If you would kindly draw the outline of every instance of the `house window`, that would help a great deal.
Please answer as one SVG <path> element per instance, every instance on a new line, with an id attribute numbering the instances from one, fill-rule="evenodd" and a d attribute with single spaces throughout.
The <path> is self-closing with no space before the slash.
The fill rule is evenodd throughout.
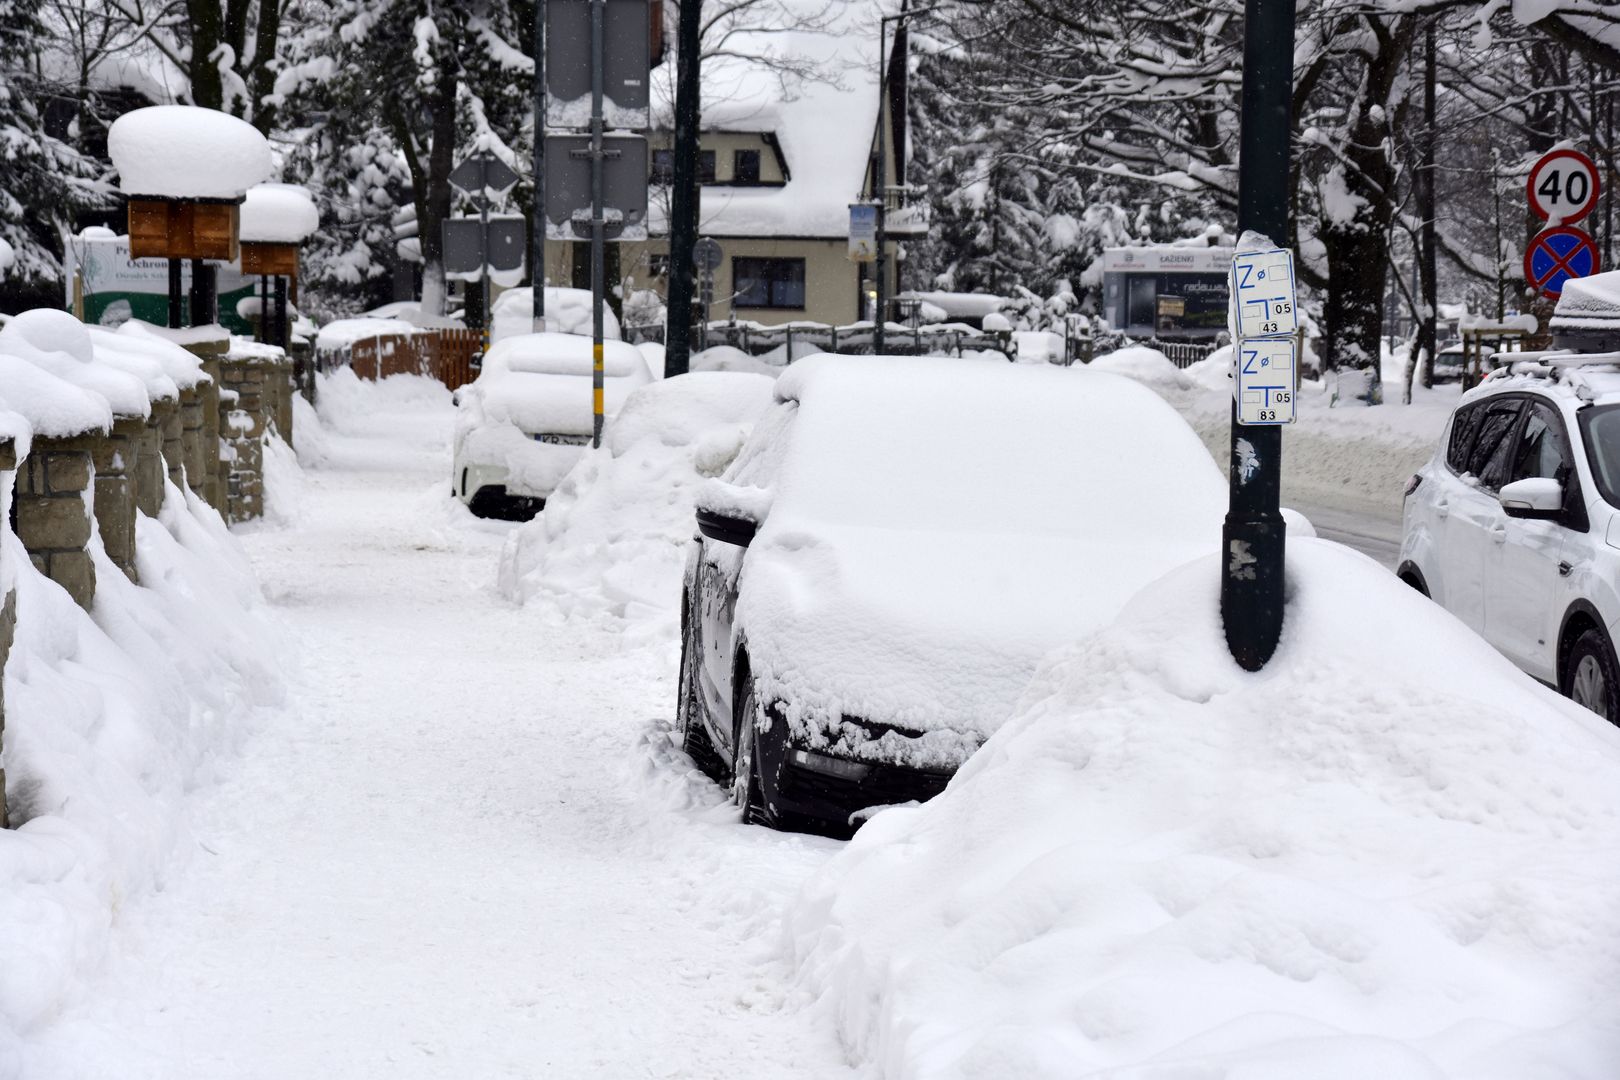
<path id="1" fill-rule="evenodd" d="M 733 258 L 733 281 L 736 292 L 735 307 L 794 309 L 804 309 L 806 301 L 806 264 L 804 259 L 782 258 Z"/>
<path id="2" fill-rule="evenodd" d="M 716 180 L 716 152 L 712 150 L 700 150 L 698 157 L 698 180 L 700 184 L 714 184 Z"/>
<path id="3" fill-rule="evenodd" d="M 666 186 L 673 183 L 673 149 L 655 149 L 653 152 L 651 184 Z"/>
<path id="4" fill-rule="evenodd" d="M 670 267 L 670 255 L 663 253 L 649 253 L 648 258 L 648 274 L 655 279 L 663 278 L 668 276 Z"/>
<path id="5" fill-rule="evenodd" d="M 758 184 L 760 180 L 760 152 L 756 150 L 735 150 L 733 160 L 733 182 L 737 184 Z"/>

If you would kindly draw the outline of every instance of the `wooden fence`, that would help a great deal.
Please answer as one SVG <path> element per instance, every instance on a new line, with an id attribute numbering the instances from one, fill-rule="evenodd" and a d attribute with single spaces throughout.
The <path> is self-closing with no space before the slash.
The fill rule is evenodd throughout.
<path id="1" fill-rule="evenodd" d="M 418 374 L 437 378 L 452 390 L 472 381 L 475 374 L 472 367 L 473 358 L 483 349 L 481 331 L 466 329 L 421 330 L 409 335 L 380 336 L 354 342 L 348 349 L 348 364 L 359 378 L 374 380 L 398 374 Z M 323 367 L 329 365 L 323 357 Z"/>

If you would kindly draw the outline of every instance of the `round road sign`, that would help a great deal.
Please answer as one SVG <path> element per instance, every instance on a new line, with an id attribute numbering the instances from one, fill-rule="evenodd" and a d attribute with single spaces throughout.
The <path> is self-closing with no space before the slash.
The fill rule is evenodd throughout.
<path id="1" fill-rule="evenodd" d="M 693 262 L 697 269 L 711 272 L 720 266 L 723 256 L 723 251 L 720 244 L 711 238 L 704 237 L 696 241 L 693 248 Z"/>
<path id="2" fill-rule="evenodd" d="M 1524 268 L 1526 279 L 1532 288 L 1546 296 L 1559 297 L 1567 280 L 1590 276 L 1599 270 L 1599 256 L 1597 248 L 1591 237 L 1581 229 L 1565 226 L 1556 226 L 1543 230 L 1534 237 L 1525 253 Z"/>
<path id="3" fill-rule="evenodd" d="M 1585 217 L 1597 204 L 1600 188 L 1599 171 L 1593 161 L 1585 155 L 1572 149 L 1558 149 L 1545 154 L 1531 170 L 1526 185 L 1526 192 L 1531 210 L 1539 217 L 1555 225 L 1569 225 Z"/>

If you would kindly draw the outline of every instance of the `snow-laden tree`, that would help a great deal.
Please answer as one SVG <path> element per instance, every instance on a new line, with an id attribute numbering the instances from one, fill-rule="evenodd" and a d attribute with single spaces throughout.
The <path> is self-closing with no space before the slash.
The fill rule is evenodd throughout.
<path id="1" fill-rule="evenodd" d="M 55 92 L 38 65 L 40 43 L 47 38 L 38 3 L 29 0 L 0 0 L 0 236 L 11 249 L 12 262 L 5 274 L 7 296 L 48 303 L 61 293 L 63 236 L 77 211 L 107 202 L 109 187 L 97 177 L 102 170 L 68 143 L 50 134 L 41 107 Z"/>
<path id="2" fill-rule="evenodd" d="M 280 108 L 310 117 L 293 157 L 317 186 L 339 229 L 324 238 L 312 261 L 322 282 L 351 286 L 383 276 L 395 262 L 385 232 L 397 221 L 414 223 L 414 242 L 403 245 L 405 256 L 422 262 L 422 310 L 431 316 L 444 313 L 445 293 L 441 229 L 455 206 L 449 176 L 458 158 L 476 147 L 489 148 L 520 169 L 529 154 L 532 60 L 524 51 L 532 10 L 493 0 L 446 4 L 423 0 L 329 0 L 290 36 L 288 62 L 275 90 Z"/>

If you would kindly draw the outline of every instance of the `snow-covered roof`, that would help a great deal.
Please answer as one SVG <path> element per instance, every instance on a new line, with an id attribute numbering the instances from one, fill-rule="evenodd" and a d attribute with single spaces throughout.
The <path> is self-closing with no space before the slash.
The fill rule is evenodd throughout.
<path id="1" fill-rule="evenodd" d="M 776 0 L 769 29 L 737 31 L 728 37 L 726 55 L 702 61 L 702 129 L 706 131 L 774 133 L 786 160 L 790 179 L 781 187 L 704 186 L 701 196 L 700 232 L 713 237 L 776 236 L 843 238 L 848 234 L 848 205 L 861 197 L 878 111 L 878 18 L 884 6 L 875 0 Z M 654 127 L 667 131 L 673 126 L 674 63 L 656 69 L 652 89 Z M 667 201 L 654 198 L 648 211 L 651 231 L 667 232 Z M 815 72 L 807 77 L 788 71 L 786 66 Z"/>
<path id="2" fill-rule="evenodd" d="M 319 214 L 309 192 L 301 186 L 281 183 L 261 183 L 248 190 L 240 212 L 240 239 L 245 242 L 284 243 L 298 244 L 309 238 L 319 228 Z"/>
<path id="3" fill-rule="evenodd" d="M 120 177 L 120 188 L 126 195 L 171 198 L 239 199 L 271 174 L 272 160 L 268 141 L 252 124 L 217 110 L 178 105 L 162 105 L 134 110 L 115 120 L 108 133 L 108 152 Z"/>

